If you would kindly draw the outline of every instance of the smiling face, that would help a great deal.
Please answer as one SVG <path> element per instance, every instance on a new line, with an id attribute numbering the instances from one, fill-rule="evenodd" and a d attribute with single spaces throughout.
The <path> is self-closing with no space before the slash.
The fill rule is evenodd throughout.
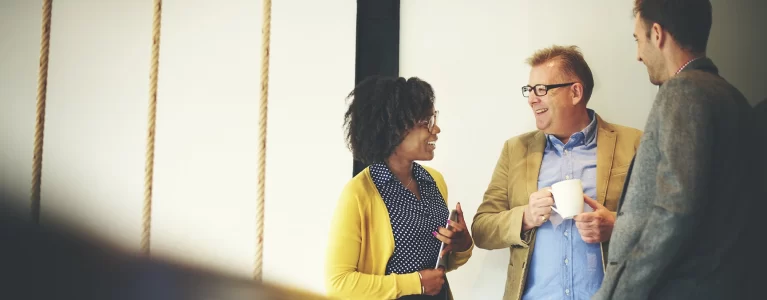
<path id="1" fill-rule="evenodd" d="M 404 159 L 408 161 L 429 161 L 433 159 L 435 154 L 436 144 L 441 129 L 437 124 L 437 112 L 434 110 L 432 116 L 426 120 L 423 120 L 419 122 L 410 130 L 408 132 L 401 143 L 396 147 L 392 156 L 396 156 Z M 432 125 L 430 131 L 429 127 L 430 122 Z"/>
<path id="2" fill-rule="evenodd" d="M 528 97 L 528 101 L 536 120 L 536 127 L 540 130 L 548 134 L 559 135 L 568 133 L 571 129 L 569 128 L 571 122 L 566 122 L 566 118 L 571 118 L 584 109 L 576 105 L 580 99 L 574 99 L 573 89 L 580 85 L 577 83 L 573 85 L 560 87 L 548 90 L 545 96 L 539 96 L 531 91 Z M 533 67 L 532 68 L 530 74 L 528 85 L 533 86 L 539 84 L 543 84 L 548 85 L 566 83 L 577 81 L 577 79 L 571 79 L 561 71 L 560 64 L 557 58 Z"/>
<path id="3" fill-rule="evenodd" d="M 650 81 L 653 85 L 660 85 L 665 81 L 668 76 L 665 72 L 666 68 L 662 53 L 659 47 L 659 39 L 658 34 L 660 34 L 659 27 L 656 23 L 649 28 L 638 13 L 635 18 L 634 38 L 637 44 L 637 60 L 641 62 L 646 66 Z M 651 33 L 648 35 L 648 30 Z"/>

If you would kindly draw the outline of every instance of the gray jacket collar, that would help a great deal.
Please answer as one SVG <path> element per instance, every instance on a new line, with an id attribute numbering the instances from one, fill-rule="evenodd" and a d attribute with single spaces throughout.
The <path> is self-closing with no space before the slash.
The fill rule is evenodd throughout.
<path id="1" fill-rule="evenodd" d="M 698 70 L 711 73 L 718 75 L 718 69 L 710 58 L 706 57 L 702 57 L 691 62 L 684 68 L 679 73 L 694 70 Z"/>

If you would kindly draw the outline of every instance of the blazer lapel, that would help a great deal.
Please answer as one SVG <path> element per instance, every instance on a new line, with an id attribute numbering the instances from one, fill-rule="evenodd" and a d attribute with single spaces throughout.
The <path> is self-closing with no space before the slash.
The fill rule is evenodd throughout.
<path id="1" fill-rule="evenodd" d="M 629 168 L 627 172 L 627 175 L 625 179 L 623 187 L 623 191 L 619 199 L 618 206 L 617 204 L 616 212 L 620 212 L 621 207 L 623 203 L 626 193 L 628 189 L 628 185 L 631 177 L 631 173 L 632 173 L 636 156 L 635 154 L 631 161 Z"/>
<path id="2" fill-rule="evenodd" d="M 527 195 L 529 195 L 538 190 L 538 177 L 542 163 L 543 153 L 546 143 L 545 135 L 542 131 L 538 131 L 529 142 L 528 147 L 526 167 Z"/>
<path id="3" fill-rule="evenodd" d="M 597 193 L 597 200 L 600 204 L 604 205 L 608 185 L 613 162 L 613 157 L 616 144 L 616 135 L 613 129 L 596 114 L 598 124 L 597 141 Z"/>

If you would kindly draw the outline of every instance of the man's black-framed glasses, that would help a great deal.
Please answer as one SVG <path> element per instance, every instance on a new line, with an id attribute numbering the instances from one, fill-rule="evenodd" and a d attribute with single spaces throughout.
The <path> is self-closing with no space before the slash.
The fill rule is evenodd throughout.
<path id="1" fill-rule="evenodd" d="M 553 84 L 549 85 L 539 84 L 532 86 L 527 85 L 522 87 L 522 93 L 524 97 L 529 97 L 530 91 L 534 91 L 535 95 L 540 96 L 545 96 L 549 90 L 560 87 L 568 86 L 577 83 L 575 82 L 569 82 L 571 83 Z"/>

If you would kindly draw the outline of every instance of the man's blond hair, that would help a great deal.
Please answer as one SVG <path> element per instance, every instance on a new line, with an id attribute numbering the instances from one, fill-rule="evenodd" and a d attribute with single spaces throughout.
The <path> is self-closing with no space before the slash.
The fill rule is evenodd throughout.
<path id="1" fill-rule="evenodd" d="M 583 86 L 583 98 L 587 104 L 594 88 L 594 81 L 592 73 L 579 48 L 575 45 L 567 46 L 553 45 L 553 46 L 538 50 L 530 57 L 526 61 L 531 67 L 535 67 L 551 61 L 556 60 L 560 62 L 560 69 L 567 75 L 577 77 L 580 82 Z"/>

